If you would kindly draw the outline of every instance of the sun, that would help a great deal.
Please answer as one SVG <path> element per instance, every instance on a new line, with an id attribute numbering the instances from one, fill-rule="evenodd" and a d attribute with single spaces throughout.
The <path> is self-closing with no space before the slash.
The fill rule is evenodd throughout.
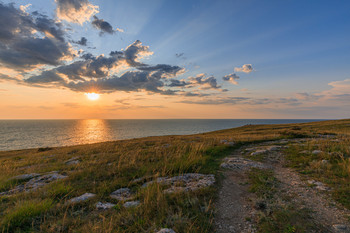
<path id="1" fill-rule="evenodd" d="M 93 92 L 91 93 L 85 93 L 85 95 L 86 95 L 88 99 L 93 101 L 99 99 L 100 96 L 101 95 Z"/>

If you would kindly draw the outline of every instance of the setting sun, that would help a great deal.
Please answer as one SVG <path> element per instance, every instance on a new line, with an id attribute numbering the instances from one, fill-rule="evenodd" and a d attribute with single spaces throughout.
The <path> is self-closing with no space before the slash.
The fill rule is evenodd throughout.
<path id="1" fill-rule="evenodd" d="M 91 93 L 85 93 L 85 95 L 86 95 L 88 99 L 93 101 L 99 99 L 100 96 L 101 95 L 93 92 Z"/>

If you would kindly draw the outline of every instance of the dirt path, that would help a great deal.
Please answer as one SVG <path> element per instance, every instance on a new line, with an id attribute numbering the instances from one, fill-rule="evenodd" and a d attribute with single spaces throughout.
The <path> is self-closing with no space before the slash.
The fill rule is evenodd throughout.
<path id="1" fill-rule="evenodd" d="M 249 185 L 247 185 L 248 179 L 246 172 L 252 167 L 273 169 L 276 177 L 280 183 L 278 190 L 278 195 L 286 195 L 290 197 L 290 204 L 297 206 L 297 208 L 306 208 L 312 210 L 312 218 L 320 227 L 320 229 L 326 229 L 319 232 L 350 233 L 349 221 L 343 216 L 350 216 L 350 211 L 345 209 L 339 208 L 334 201 L 331 201 L 327 194 L 313 187 L 309 187 L 300 177 L 296 172 L 289 168 L 283 167 L 283 154 L 279 151 L 284 147 L 278 146 L 276 150 L 275 142 L 268 142 L 266 143 L 258 144 L 237 150 L 232 156 L 225 158 L 222 164 L 224 177 L 216 205 L 217 211 L 215 221 L 216 231 L 220 233 L 231 232 L 256 232 L 256 227 L 253 222 L 256 220 L 257 211 L 254 207 L 257 199 L 254 194 L 248 192 Z M 267 159 L 262 163 L 249 160 L 243 157 L 243 153 L 246 149 L 250 153 L 263 150 L 267 149 Z M 295 140 L 290 141 L 295 142 Z"/>

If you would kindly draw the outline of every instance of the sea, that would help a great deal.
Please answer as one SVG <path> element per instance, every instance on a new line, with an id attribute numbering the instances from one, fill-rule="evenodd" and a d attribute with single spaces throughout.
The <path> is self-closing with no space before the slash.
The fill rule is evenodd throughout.
<path id="1" fill-rule="evenodd" d="M 120 119 L 84 119 L 79 120 L 0 120 L 0 151 L 24 149 L 32 148 L 65 146 L 92 143 L 107 141 L 145 137 L 150 136 L 173 135 L 186 135 L 206 132 L 237 127 L 249 124 L 273 124 L 296 123 L 319 121 L 315 119 L 158 119 L 144 120 L 134 119 L 130 120 Z"/>

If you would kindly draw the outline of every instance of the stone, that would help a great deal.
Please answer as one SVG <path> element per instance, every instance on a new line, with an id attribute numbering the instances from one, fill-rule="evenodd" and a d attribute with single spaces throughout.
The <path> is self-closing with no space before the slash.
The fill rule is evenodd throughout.
<path id="1" fill-rule="evenodd" d="M 266 149 L 260 149 L 262 150 L 258 150 L 256 151 L 251 153 L 251 156 L 256 156 L 262 154 L 264 154 L 268 152 Z"/>
<path id="2" fill-rule="evenodd" d="M 76 165 L 80 163 L 80 160 L 78 160 L 78 157 L 74 157 L 66 161 L 65 162 L 66 165 Z"/>
<path id="3" fill-rule="evenodd" d="M 224 159 L 222 164 L 221 165 L 222 169 L 223 168 L 234 170 L 246 170 L 251 168 L 255 168 L 264 169 L 269 168 L 271 167 L 262 163 L 258 162 L 243 158 L 235 157 L 228 157 Z"/>
<path id="4" fill-rule="evenodd" d="M 52 171 L 54 172 L 45 173 L 47 174 L 37 176 L 30 179 L 30 180 L 23 184 L 21 184 L 12 189 L 8 191 L 2 192 L 1 191 L 0 196 L 5 195 L 11 195 L 15 193 L 26 191 L 29 191 L 37 189 L 54 181 L 57 180 L 66 178 L 67 176 L 59 174 L 57 171 Z"/>
<path id="5" fill-rule="evenodd" d="M 116 199 L 120 201 L 125 201 L 133 199 L 134 197 L 130 189 L 128 188 L 121 188 L 115 191 L 110 194 L 110 197 Z"/>
<path id="6" fill-rule="evenodd" d="M 324 186 L 326 185 L 321 182 L 313 180 L 309 180 L 307 181 L 310 185 L 314 185 L 316 189 L 323 191 L 329 190 L 331 188 Z"/>
<path id="7" fill-rule="evenodd" d="M 198 173 L 187 173 L 182 175 L 171 177 L 159 177 L 155 180 L 146 183 L 141 187 L 146 187 L 151 184 L 153 183 L 157 183 L 161 185 L 170 185 L 170 187 L 163 191 L 165 193 L 184 192 L 193 191 L 207 187 L 212 186 L 215 182 L 215 176 L 211 174 L 207 175 Z"/>
<path id="8" fill-rule="evenodd" d="M 312 154 L 317 155 L 323 153 L 323 151 L 319 150 L 314 150 L 313 149 Z"/>
<path id="9" fill-rule="evenodd" d="M 281 149 L 283 147 L 281 146 L 271 146 L 266 149 L 269 151 L 277 151 Z"/>
<path id="10" fill-rule="evenodd" d="M 321 163 L 324 164 L 328 164 L 330 162 L 327 160 L 322 160 Z"/>
<path id="11" fill-rule="evenodd" d="M 11 179 L 21 180 L 24 180 L 31 179 L 35 177 L 40 176 L 40 174 L 36 173 L 32 173 L 28 174 L 25 174 L 16 176 Z"/>
<path id="12" fill-rule="evenodd" d="M 141 204 L 140 203 L 139 201 L 128 201 L 130 202 L 126 202 L 122 205 L 126 208 L 131 208 L 136 207 Z"/>
<path id="13" fill-rule="evenodd" d="M 156 233 L 177 233 L 172 229 L 167 228 L 163 228 L 161 229 Z"/>
<path id="14" fill-rule="evenodd" d="M 86 193 L 78 197 L 73 198 L 67 201 L 70 203 L 77 203 L 85 201 L 92 198 L 96 196 L 96 194 L 90 193 Z"/>
<path id="15" fill-rule="evenodd" d="M 116 205 L 112 203 L 107 203 L 109 202 L 105 203 L 99 202 L 97 203 L 96 204 L 96 208 L 100 210 L 105 210 L 113 208 L 115 205 L 116 207 Z"/>
<path id="16" fill-rule="evenodd" d="M 333 224 L 333 228 L 337 231 L 335 232 L 342 232 L 346 233 L 344 232 L 350 232 L 347 230 L 350 230 L 346 225 L 340 224 L 335 224 L 334 226 Z"/>

